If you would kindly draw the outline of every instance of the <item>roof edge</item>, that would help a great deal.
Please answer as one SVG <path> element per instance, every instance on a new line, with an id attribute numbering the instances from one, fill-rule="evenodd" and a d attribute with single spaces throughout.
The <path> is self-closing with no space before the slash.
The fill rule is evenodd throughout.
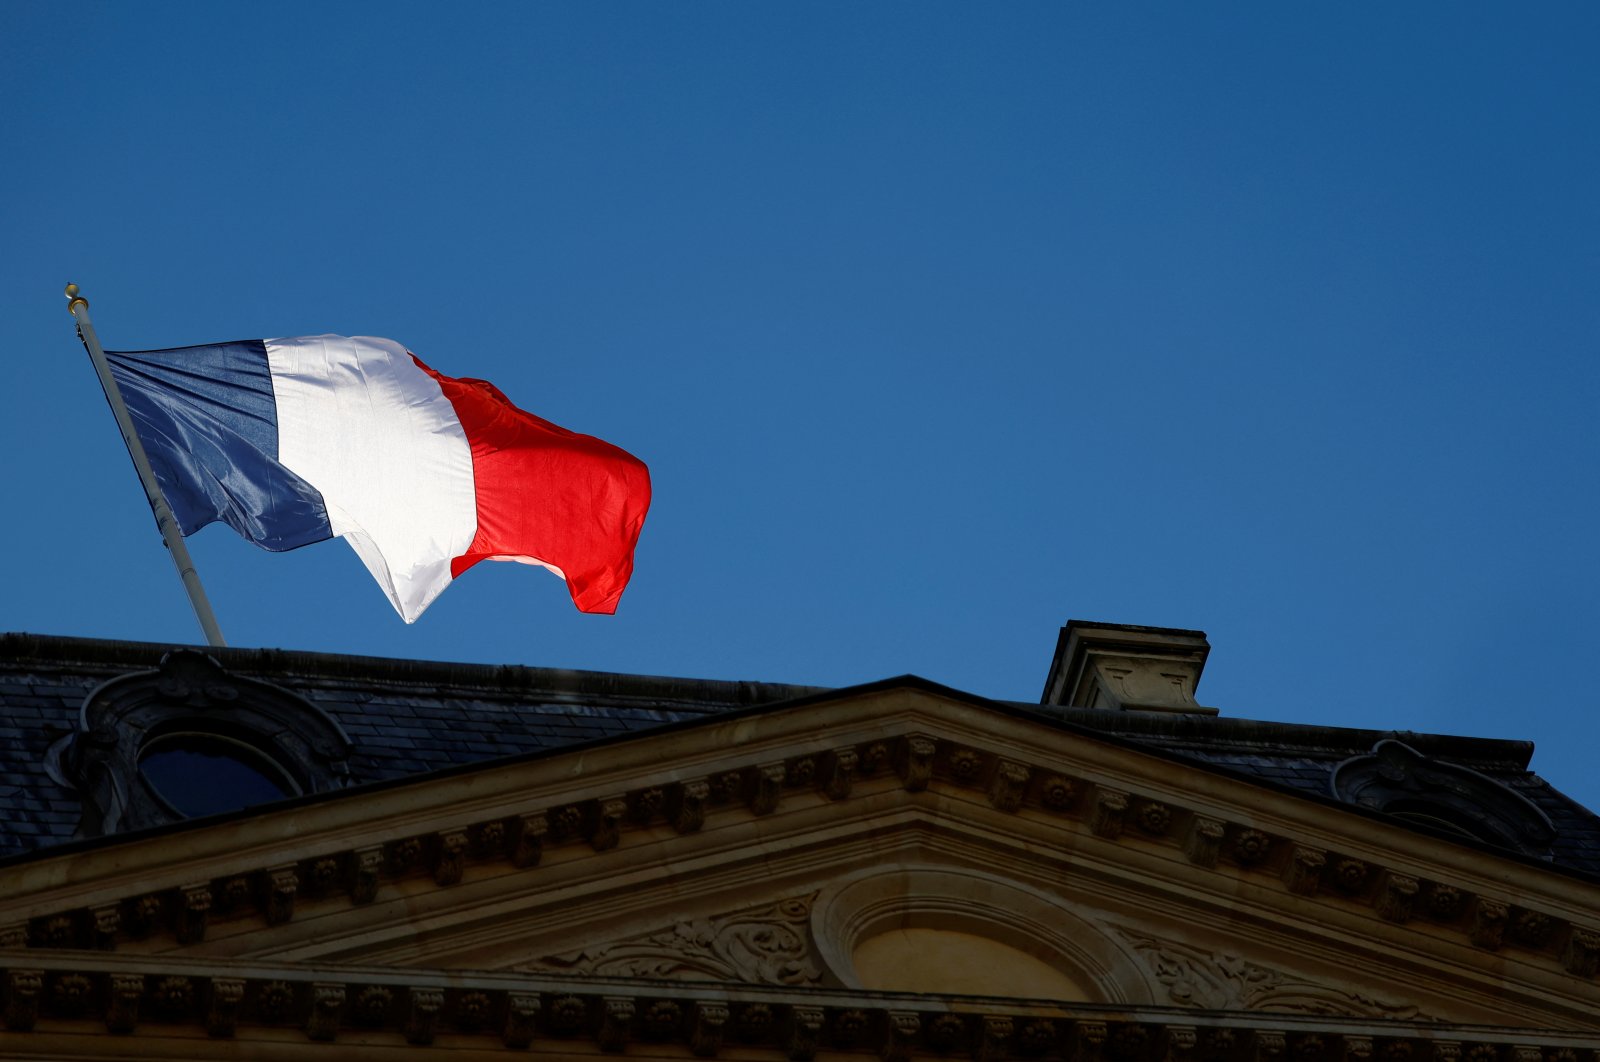
<path id="1" fill-rule="evenodd" d="M 137 668 L 155 668 L 166 653 L 182 648 L 208 654 L 226 667 L 254 675 L 290 674 L 332 680 L 356 680 L 370 684 L 410 684 L 487 690 L 502 695 L 534 690 L 547 693 L 712 703 L 718 707 L 751 706 L 792 700 L 828 691 L 826 687 L 756 681 L 699 679 L 503 664 L 472 664 L 267 648 L 214 647 L 179 643 L 160 643 L 34 634 L 27 632 L 0 632 L 0 661 L 32 661 Z"/>
<path id="2" fill-rule="evenodd" d="M 1027 702 L 1005 702 L 1016 708 L 1102 732 L 1111 732 L 1137 738 L 1163 738 L 1179 742 L 1190 739 L 1247 746 L 1275 746 L 1354 755 L 1367 752 L 1381 739 L 1398 739 L 1425 753 L 1450 759 L 1528 769 L 1535 749 L 1534 742 L 1523 740 L 1257 720 L 1227 716 L 1208 717 L 1165 712 L 1123 711 L 1044 705 Z"/>

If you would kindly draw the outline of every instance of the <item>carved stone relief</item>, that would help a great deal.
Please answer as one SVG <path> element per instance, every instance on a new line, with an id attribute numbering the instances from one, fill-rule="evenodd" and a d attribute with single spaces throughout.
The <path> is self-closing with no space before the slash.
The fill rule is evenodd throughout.
<path id="1" fill-rule="evenodd" d="M 1422 1021 L 1438 1020 L 1410 1004 L 1393 1001 L 1264 966 L 1228 953 L 1214 953 L 1186 944 L 1160 939 L 1116 926 L 1114 931 L 1132 947 L 1174 1004 L 1211 1010 L 1241 1010 Z"/>
<path id="2" fill-rule="evenodd" d="M 817 984 L 822 974 L 812 959 L 806 928 L 816 893 L 705 919 L 686 921 L 634 937 L 562 955 L 552 955 L 515 967 L 528 972 L 559 971 L 584 975 L 681 980 L 720 980 L 781 985 Z"/>

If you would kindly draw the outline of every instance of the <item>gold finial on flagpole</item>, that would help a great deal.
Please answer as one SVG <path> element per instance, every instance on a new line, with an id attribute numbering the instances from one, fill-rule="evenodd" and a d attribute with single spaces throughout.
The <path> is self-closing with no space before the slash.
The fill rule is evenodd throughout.
<path id="1" fill-rule="evenodd" d="M 77 305 L 81 303 L 86 309 L 88 305 L 87 299 L 81 296 L 79 287 L 74 283 L 68 283 L 65 288 L 65 294 L 69 301 L 69 313 L 75 313 Z"/>

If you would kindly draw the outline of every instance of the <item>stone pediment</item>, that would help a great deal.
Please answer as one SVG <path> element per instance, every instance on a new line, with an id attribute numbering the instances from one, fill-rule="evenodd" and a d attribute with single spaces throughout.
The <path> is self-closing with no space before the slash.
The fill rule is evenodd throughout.
<path id="1" fill-rule="evenodd" d="M 266 809 L 248 817 L 73 847 L 0 869 L 0 955 L 9 970 L 68 969 L 71 949 L 92 950 L 102 980 L 120 969 L 250 970 L 307 971 L 307 983 L 331 984 L 340 969 L 444 972 L 468 971 L 581 985 L 624 980 L 705 982 L 825 992 L 966 993 L 961 966 L 1030 968 L 1064 1000 L 1107 1006 L 1580 1028 L 1597 1024 L 1595 889 L 1586 882 L 1412 832 L 921 683 L 902 681 L 528 759 Z M 915 983 L 893 983 L 901 944 L 934 956 Z"/>

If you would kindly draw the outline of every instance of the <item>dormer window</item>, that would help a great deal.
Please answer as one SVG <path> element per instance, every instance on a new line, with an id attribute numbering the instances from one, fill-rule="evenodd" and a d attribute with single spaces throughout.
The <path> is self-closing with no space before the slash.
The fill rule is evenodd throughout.
<path id="1" fill-rule="evenodd" d="M 283 767 L 253 747 L 232 738 L 210 733 L 180 732 L 153 738 L 141 749 L 138 763 L 140 776 L 156 798 L 164 802 L 177 815 L 188 818 L 228 812 L 297 795 L 301 791 Z"/>
<path id="2" fill-rule="evenodd" d="M 94 836 L 231 812 L 304 794 L 340 788 L 347 783 L 351 742 L 334 719 L 302 697 L 271 684 L 234 675 L 206 654 L 182 649 L 166 654 L 158 669 L 113 678 L 90 694 L 81 711 L 79 728 L 58 751 L 62 774 L 79 789 L 85 806 L 77 835 Z"/>
<path id="3" fill-rule="evenodd" d="M 1375 744 L 1371 752 L 1342 762 L 1333 772 L 1331 784 L 1335 796 L 1347 802 L 1381 812 L 1433 831 L 1492 844 L 1531 855 L 1547 857 L 1556 832 L 1547 816 L 1523 796 L 1479 772 L 1424 755 L 1401 741 L 1386 739 Z"/>

